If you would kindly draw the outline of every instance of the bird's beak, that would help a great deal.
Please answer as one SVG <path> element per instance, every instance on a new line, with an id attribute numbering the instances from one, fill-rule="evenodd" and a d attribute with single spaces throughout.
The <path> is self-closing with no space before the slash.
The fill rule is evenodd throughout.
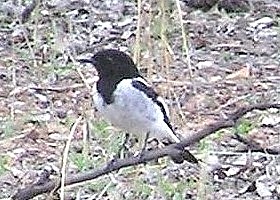
<path id="1" fill-rule="evenodd" d="M 77 58 L 76 60 L 81 63 L 89 63 L 93 65 L 97 64 L 96 63 L 96 60 L 92 58 Z"/>
<path id="2" fill-rule="evenodd" d="M 78 62 L 83 63 L 89 63 L 93 64 L 96 62 L 92 59 L 88 58 L 80 58 L 82 59 L 77 59 Z"/>

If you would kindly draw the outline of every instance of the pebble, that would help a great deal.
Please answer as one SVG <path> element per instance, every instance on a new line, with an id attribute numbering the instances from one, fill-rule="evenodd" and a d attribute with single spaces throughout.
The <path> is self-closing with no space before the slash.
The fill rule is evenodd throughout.
<path id="1" fill-rule="evenodd" d="M 273 19 L 269 17 L 264 17 L 262 18 L 261 18 L 255 21 L 250 23 L 249 25 L 254 28 L 257 29 L 261 29 L 266 28 L 272 25 L 273 23 Z"/>
<path id="2" fill-rule="evenodd" d="M 214 65 L 214 61 L 213 61 L 207 60 L 209 61 L 202 61 L 196 64 L 196 66 L 198 69 L 202 69 L 212 67 Z"/>
<path id="3" fill-rule="evenodd" d="M 38 98 L 39 101 L 43 102 L 47 102 L 48 100 L 47 96 L 45 95 L 44 95 L 38 93 L 34 93 L 34 95 L 37 99 Z"/>
<path id="4" fill-rule="evenodd" d="M 267 197 L 272 196 L 272 193 L 270 189 L 270 184 L 267 183 L 270 181 L 266 176 L 267 175 L 262 175 L 264 176 L 260 176 L 256 181 L 256 187 L 257 187 L 256 191 L 260 197 Z"/>
<path id="5" fill-rule="evenodd" d="M 59 133 L 51 133 L 53 134 L 49 134 L 49 138 L 57 141 L 67 141 L 68 137 L 67 135 Z"/>
<path id="6" fill-rule="evenodd" d="M 271 117 L 265 116 L 267 117 L 264 117 L 261 123 L 261 125 L 268 126 L 274 126 L 280 123 L 280 116 L 274 116 L 276 117 L 269 116 Z"/>

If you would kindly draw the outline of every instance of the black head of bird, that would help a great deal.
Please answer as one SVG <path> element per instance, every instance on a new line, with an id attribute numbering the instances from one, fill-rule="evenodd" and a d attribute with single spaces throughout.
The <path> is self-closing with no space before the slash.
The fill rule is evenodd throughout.
<path id="1" fill-rule="evenodd" d="M 110 77 L 132 78 L 135 77 L 139 76 L 139 72 L 136 66 L 131 58 L 126 54 L 120 51 L 112 49 L 107 49 L 109 50 L 103 50 L 98 52 L 90 58 L 86 59 L 79 59 L 78 61 L 82 63 L 89 63 L 93 65 L 96 69 L 99 75 L 99 76 L 104 78 L 109 76 Z"/>

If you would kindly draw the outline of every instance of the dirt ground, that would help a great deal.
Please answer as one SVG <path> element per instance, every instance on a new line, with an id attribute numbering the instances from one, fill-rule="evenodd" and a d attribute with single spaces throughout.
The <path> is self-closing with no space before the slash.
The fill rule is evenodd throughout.
<path id="1" fill-rule="evenodd" d="M 96 79 L 94 68 L 82 66 L 74 62 L 75 58 L 106 48 L 117 48 L 132 55 L 136 42 L 137 19 L 141 17 L 140 28 L 140 59 L 138 64 L 145 77 L 157 87 L 157 91 L 166 98 L 171 111 L 171 120 L 177 132 L 185 136 L 199 130 L 207 124 L 225 117 L 240 107 L 260 103 L 280 103 L 280 2 L 276 0 L 251 0 L 247 11 L 227 13 L 214 7 L 206 12 L 188 6 L 189 1 L 181 1 L 182 15 L 189 48 L 189 57 L 184 54 L 181 30 L 175 1 L 142 1 L 141 15 L 137 15 L 137 4 L 133 1 L 110 0 L 92 1 L 68 1 L 64 0 L 42 1 L 34 7 L 31 1 L 18 1 L 7 0 L 0 4 L 0 187 L 0 198 L 7 198 L 14 194 L 16 190 L 32 183 L 38 182 L 45 172 L 50 180 L 60 175 L 62 154 L 71 128 L 79 116 L 83 116 L 71 142 L 67 173 L 71 174 L 97 167 L 111 158 L 122 138 L 113 139 L 115 130 L 101 120 L 91 101 L 90 92 L 85 83 L 92 85 Z M 236 133 L 256 142 L 263 148 L 269 147 L 280 151 L 280 110 L 270 109 L 266 111 L 254 111 L 243 117 L 235 127 L 218 132 L 190 147 L 191 152 L 206 163 L 204 168 L 186 163 L 177 165 L 168 159 L 120 171 L 83 185 L 69 188 L 66 193 L 66 199 L 270 199 L 280 199 L 280 159 L 278 154 L 251 152 L 246 144 L 239 141 L 234 135 Z M 86 122 L 90 122 L 90 133 L 89 137 L 84 134 Z M 33 199 L 46 199 L 48 195 L 44 194 Z"/>

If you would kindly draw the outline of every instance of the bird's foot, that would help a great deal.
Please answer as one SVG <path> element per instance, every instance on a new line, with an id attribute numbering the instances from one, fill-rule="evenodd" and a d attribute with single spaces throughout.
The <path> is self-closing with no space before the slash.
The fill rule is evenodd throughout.
<path id="1" fill-rule="evenodd" d="M 150 134 L 151 133 L 147 132 L 144 139 L 142 147 L 140 151 L 140 152 L 137 153 L 135 157 L 138 157 L 139 159 L 143 157 L 145 153 L 147 147 L 148 139 Z"/>
<path id="2" fill-rule="evenodd" d="M 143 157 L 145 154 L 145 149 L 140 150 L 142 151 L 137 151 L 134 155 L 134 157 L 139 159 L 143 158 Z"/>
<path id="3" fill-rule="evenodd" d="M 118 158 L 123 158 L 127 157 L 130 153 L 129 152 L 129 148 L 128 150 L 127 144 L 129 140 L 129 134 L 127 133 L 126 132 L 124 138 L 123 142 L 119 148 L 116 156 L 113 157 Z"/>

